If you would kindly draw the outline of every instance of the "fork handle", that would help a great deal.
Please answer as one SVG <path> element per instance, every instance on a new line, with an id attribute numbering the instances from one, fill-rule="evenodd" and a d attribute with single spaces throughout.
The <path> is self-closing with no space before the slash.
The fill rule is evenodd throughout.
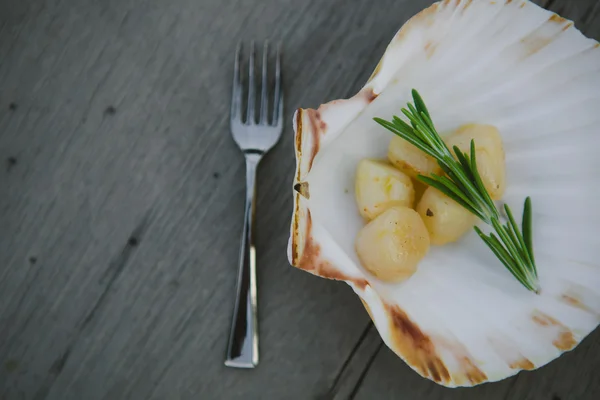
<path id="1" fill-rule="evenodd" d="M 225 364 L 226 366 L 240 368 L 254 368 L 258 363 L 257 288 L 256 277 L 256 257 L 253 236 L 254 206 L 256 194 L 255 182 L 257 169 L 261 156 L 254 153 L 246 153 L 246 196 L 245 213 L 240 252 L 239 270 L 237 284 L 237 293 Z"/>

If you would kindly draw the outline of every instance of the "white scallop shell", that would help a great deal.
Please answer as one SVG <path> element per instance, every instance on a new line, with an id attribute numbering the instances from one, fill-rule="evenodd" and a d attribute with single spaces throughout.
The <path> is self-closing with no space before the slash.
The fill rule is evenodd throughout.
<path id="1" fill-rule="evenodd" d="M 521 370 L 538 368 L 573 348 L 600 323 L 600 208 L 597 204 L 600 191 L 600 44 L 583 36 L 572 23 L 527 1 L 448 0 L 432 5 L 408 21 L 393 38 L 369 82 L 353 98 L 323 104 L 317 109 L 298 109 L 294 117 L 297 167 L 294 183 L 295 202 L 288 253 L 291 264 L 319 276 L 346 281 L 361 298 L 386 344 L 418 373 L 447 387 L 468 386 L 509 377 Z M 473 232 L 456 244 L 432 248 L 413 277 L 401 284 L 380 283 L 360 266 L 353 247 L 356 233 L 365 224 L 358 214 L 354 198 L 354 175 L 357 162 L 365 157 L 385 157 L 391 134 L 371 120 L 375 116 L 389 119 L 407 104 L 413 87 L 424 97 L 439 132 L 448 131 L 473 121 L 498 126 L 506 146 L 507 190 L 504 199 L 519 214 L 525 197 L 531 195 L 534 207 L 534 243 L 542 292 L 538 296 L 522 288 Z"/>

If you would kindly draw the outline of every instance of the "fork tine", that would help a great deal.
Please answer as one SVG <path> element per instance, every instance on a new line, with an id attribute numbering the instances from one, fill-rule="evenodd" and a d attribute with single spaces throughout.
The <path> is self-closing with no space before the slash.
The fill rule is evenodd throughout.
<path id="1" fill-rule="evenodd" d="M 255 45 L 253 40 L 251 43 L 248 74 L 248 95 L 247 110 L 246 123 L 251 125 L 256 123 L 255 112 L 255 81 L 254 77 L 255 59 Z"/>
<path id="2" fill-rule="evenodd" d="M 241 49 L 242 45 L 239 43 L 236 50 L 234 69 L 233 83 L 232 88 L 232 100 L 230 114 L 230 118 L 232 121 L 241 119 L 241 100 L 242 94 L 240 81 L 239 76 L 240 61 Z"/>
<path id="3" fill-rule="evenodd" d="M 283 124 L 283 118 L 281 117 L 283 114 L 284 104 L 283 93 L 282 93 L 280 98 L 277 110 L 278 115 L 278 119 L 276 120 L 275 124 L 278 128 L 282 128 Z"/>
<path id="4" fill-rule="evenodd" d="M 281 43 L 279 43 L 277 47 L 276 56 L 275 86 L 274 101 L 274 109 L 272 121 L 272 125 L 281 125 L 281 115 L 283 111 L 283 95 L 281 87 Z"/>
<path id="5" fill-rule="evenodd" d="M 260 119 L 260 124 L 266 124 L 268 116 L 268 102 L 267 79 L 268 73 L 267 69 L 268 59 L 268 41 L 265 41 L 263 51 L 262 72 L 261 85 L 262 83 L 261 94 Z"/>

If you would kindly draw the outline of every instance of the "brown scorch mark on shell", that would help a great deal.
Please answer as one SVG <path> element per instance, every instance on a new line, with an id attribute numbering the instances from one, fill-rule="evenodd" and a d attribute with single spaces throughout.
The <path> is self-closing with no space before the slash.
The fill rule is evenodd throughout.
<path id="1" fill-rule="evenodd" d="M 574 307 L 579 308 L 585 310 L 588 308 L 582 304 L 581 303 L 578 299 L 576 299 L 572 296 L 564 294 L 560 296 L 561 300 Z"/>
<path id="2" fill-rule="evenodd" d="M 299 193 L 304 197 L 307 199 L 310 199 L 309 186 L 308 182 L 301 182 L 294 185 L 294 190 Z"/>
<path id="3" fill-rule="evenodd" d="M 392 349 L 400 355 L 403 359 L 423 376 L 430 377 L 435 381 L 448 383 L 451 379 L 449 371 L 437 353 L 435 346 L 430 337 L 425 334 L 408 316 L 404 311 L 397 306 L 391 306 L 387 305 L 386 309 L 389 315 L 392 338 Z"/>
<path id="4" fill-rule="evenodd" d="M 449 340 L 447 337 L 437 336 L 431 339 L 440 347 L 451 353 L 455 361 L 458 365 L 457 371 L 451 373 L 452 379 L 456 385 L 464 385 L 467 381 L 472 385 L 476 385 L 485 381 L 488 379 L 485 373 L 476 366 L 471 355 L 465 346 L 456 340 Z"/>
<path id="5" fill-rule="evenodd" d="M 303 129 L 302 118 L 303 110 L 299 108 L 296 113 L 296 129 L 295 146 L 297 154 L 296 156 L 298 160 L 302 155 L 302 135 Z M 297 173 L 296 180 L 300 180 L 301 168 L 297 168 Z"/>
<path id="6" fill-rule="evenodd" d="M 473 0 L 467 0 L 467 1 L 464 7 L 463 8 L 462 13 L 463 13 L 468 9 L 471 4 Z"/>
<path id="7" fill-rule="evenodd" d="M 572 22 L 556 14 L 553 14 L 549 19 L 548 21 L 553 22 L 554 22 L 560 25 L 564 25 L 562 29 L 564 31 L 570 28 L 573 24 Z"/>
<path id="8" fill-rule="evenodd" d="M 558 349 L 562 351 L 570 350 L 576 346 L 577 342 L 574 337 L 572 332 L 565 326 L 557 320 L 539 311 L 535 311 L 532 315 L 532 319 L 537 325 L 545 327 L 555 327 L 558 331 L 557 337 L 552 342 L 554 346 Z"/>
<path id="9" fill-rule="evenodd" d="M 531 370 L 535 369 L 535 365 L 529 360 L 526 358 L 522 358 L 508 365 L 512 369 L 527 370 Z"/>
<path id="10" fill-rule="evenodd" d="M 302 148 L 303 144 L 302 139 L 304 133 L 303 130 L 303 117 L 305 112 L 311 125 L 312 135 L 312 140 L 311 153 L 309 156 L 308 170 L 304 172 L 307 173 L 311 170 L 316 155 L 319 151 L 320 145 L 320 136 L 326 128 L 325 122 L 320 120 L 320 112 L 312 109 L 298 109 L 296 117 L 296 142 L 295 144 L 298 158 L 305 156 L 302 152 Z M 296 180 L 301 180 L 300 169 L 299 167 Z"/>
<path id="11" fill-rule="evenodd" d="M 464 357 L 460 362 L 461 367 L 464 372 L 466 378 L 471 384 L 475 385 L 485 381 L 487 378 L 486 374 L 477 367 L 470 358 Z"/>
<path id="12" fill-rule="evenodd" d="M 547 37 L 530 35 L 522 39 L 521 38 L 521 42 L 525 47 L 527 49 L 525 57 L 528 57 L 538 52 L 552 42 L 553 38 L 551 37 Z"/>
<path id="13" fill-rule="evenodd" d="M 499 337 L 494 337 L 488 338 L 489 343 L 498 357 L 505 361 L 509 368 L 519 370 L 531 370 L 535 368 L 534 364 L 517 350 L 518 346 L 512 339 L 505 336 L 501 336 Z"/>
<path id="14" fill-rule="evenodd" d="M 557 14 L 553 14 L 549 19 L 549 21 L 554 22 L 561 24 L 562 24 L 567 21 L 566 19 L 562 17 Z"/>
<path id="15" fill-rule="evenodd" d="M 425 52 L 428 59 L 432 57 L 437 47 L 438 46 L 430 41 L 428 41 L 424 47 Z"/>
<path id="16" fill-rule="evenodd" d="M 300 215 L 300 194 L 297 194 L 295 201 L 295 209 L 293 214 L 292 233 L 292 242 L 291 251 L 292 265 L 297 265 L 299 258 L 298 249 L 299 245 Z"/>
<path id="17" fill-rule="evenodd" d="M 543 27 L 531 33 L 520 41 L 526 49 L 525 58 L 535 54 L 548 45 L 561 33 L 559 32 L 555 32 L 550 35 L 546 33 L 540 34 L 540 31 L 544 32 Z M 547 21 L 550 23 L 554 23 L 562 26 L 562 32 L 573 26 L 573 23 L 554 13 Z"/>
<path id="18" fill-rule="evenodd" d="M 574 335 L 570 332 L 562 332 L 558 339 L 553 342 L 553 343 L 559 350 L 564 351 L 570 350 L 574 348 L 577 344 L 577 342 L 573 336 Z"/>
<path id="19" fill-rule="evenodd" d="M 595 311 L 573 295 L 567 294 L 563 294 L 560 296 L 560 300 L 573 307 L 587 312 L 591 314 L 598 315 Z"/>
<path id="20" fill-rule="evenodd" d="M 363 305 L 372 321 L 374 321 L 374 319 L 373 315 L 369 306 L 366 302 L 361 296 L 360 299 Z"/>
<path id="21" fill-rule="evenodd" d="M 365 279 L 351 277 L 340 271 L 328 261 L 323 259 L 320 245 L 315 242 L 312 233 L 312 218 L 309 210 L 307 216 L 305 235 L 304 247 L 300 253 L 296 248 L 296 259 L 299 257 L 295 266 L 306 271 L 324 278 L 349 282 L 353 283 L 359 288 L 364 290 L 368 283 Z"/>
<path id="22" fill-rule="evenodd" d="M 365 102 L 368 104 L 370 103 L 377 98 L 377 94 L 375 94 L 372 88 L 364 88 L 359 94 L 360 96 L 364 98 Z"/>
<path id="23" fill-rule="evenodd" d="M 311 125 L 312 137 L 312 146 L 310 158 L 308 172 L 312 167 L 313 163 L 316 156 L 319 151 L 320 145 L 321 135 L 325 133 L 327 126 L 325 122 L 321 120 L 321 113 L 317 110 L 310 109 L 304 110 L 306 113 L 308 118 Z"/>
<path id="24" fill-rule="evenodd" d="M 321 113 L 318 109 L 316 110 L 312 109 L 308 109 L 306 112 L 312 128 L 313 132 L 316 132 L 320 134 L 325 134 L 327 128 L 327 124 L 323 121 L 321 117 Z"/>

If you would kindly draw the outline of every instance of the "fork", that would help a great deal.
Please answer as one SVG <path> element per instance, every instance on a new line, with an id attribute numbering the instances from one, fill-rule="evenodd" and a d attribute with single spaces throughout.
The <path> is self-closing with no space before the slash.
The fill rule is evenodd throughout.
<path id="1" fill-rule="evenodd" d="M 269 43 L 264 42 L 262 70 L 260 108 L 258 121 L 256 120 L 255 99 L 255 47 L 253 41 L 250 46 L 246 115 L 245 121 L 242 114 L 242 106 L 243 86 L 240 80 L 240 72 L 241 44 L 237 47 L 235 59 L 230 120 L 230 128 L 233 138 L 245 156 L 246 166 L 246 194 L 245 213 L 239 260 L 239 269 L 237 281 L 237 293 L 225 364 L 226 366 L 240 368 L 254 368 L 258 363 L 258 342 L 256 256 L 253 234 L 253 228 L 256 192 L 255 182 L 258 165 L 263 156 L 276 144 L 282 132 L 283 94 L 281 82 L 281 51 L 279 45 L 276 53 L 275 82 L 272 119 L 269 121 L 268 71 L 267 71 Z"/>

